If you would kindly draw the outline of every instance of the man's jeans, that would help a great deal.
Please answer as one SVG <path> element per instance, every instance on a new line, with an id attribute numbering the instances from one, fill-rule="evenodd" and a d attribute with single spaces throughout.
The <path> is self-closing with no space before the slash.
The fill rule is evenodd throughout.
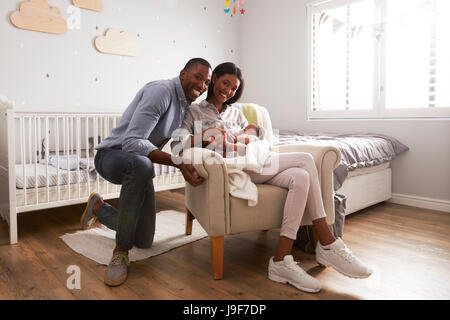
<path id="1" fill-rule="evenodd" d="M 148 248 L 152 245 L 154 236 L 156 211 L 155 198 L 155 193 L 153 184 L 154 172 L 153 163 L 147 157 L 125 152 L 119 149 L 104 149 L 98 151 L 95 158 L 95 165 L 96 169 L 102 177 L 112 183 L 122 185 L 119 201 L 119 206 L 118 210 L 112 206 L 105 202 L 97 212 L 97 216 L 100 222 L 109 228 L 116 231 L 116 244 L 120 249 L 128 250 L 135 246 L 139 248 Z"/>

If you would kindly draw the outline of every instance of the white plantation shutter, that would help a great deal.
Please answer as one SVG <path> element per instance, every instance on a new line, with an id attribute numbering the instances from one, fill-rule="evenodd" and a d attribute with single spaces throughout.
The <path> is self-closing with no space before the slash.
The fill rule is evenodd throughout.
<path id="1" fill-rule="evenodd" d="M 308 4 L 309 43 L 309 107 L 308 114 L 310 118 L 361 117 L 450 117 L 450 0 L 331 0 Z"/>

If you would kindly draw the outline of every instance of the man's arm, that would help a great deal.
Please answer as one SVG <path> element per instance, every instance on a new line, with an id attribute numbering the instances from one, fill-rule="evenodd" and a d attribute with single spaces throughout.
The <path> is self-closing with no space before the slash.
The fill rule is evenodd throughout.
<path id="1" fill-rule="evenodd" d="M 146 156 L 151 152 L 158 148 L 147 139 L 158 123 L 162 115 L 166 112 L 170 105 L 171 99 L 171 95 L 169 89 L 161 85 L 155 85 L 144 90 L 138 104 L 135 109 L 123 139 L 122 146 L 122 150 L 128 152 Z"/>

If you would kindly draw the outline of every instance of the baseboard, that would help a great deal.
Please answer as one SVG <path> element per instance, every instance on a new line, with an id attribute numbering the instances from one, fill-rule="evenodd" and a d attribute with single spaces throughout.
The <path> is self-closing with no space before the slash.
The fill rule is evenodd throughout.
<path id="1" fill-rule="evenodd" d="M 450 213 L 450 201 L 446 200 L 437 199 L 422 197 L 408 195 L 392 193 L 392 198 L 388 200 L 388 202 L 410 206 L 428 209 L 447 212 Z"/>

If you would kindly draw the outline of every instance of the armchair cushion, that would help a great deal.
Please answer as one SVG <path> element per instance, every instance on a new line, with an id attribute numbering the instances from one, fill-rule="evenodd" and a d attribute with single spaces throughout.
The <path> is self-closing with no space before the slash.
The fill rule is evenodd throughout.
<path id="1" fill-rule="evenodd" d="M 265 184 L 257 184 L 258 194 L 259 200 L 257 206 L 250 207 L 245 200 L 233 197 L 230 197 L 230 212 L 232 213 L 230 216 L 230 234 L 241 233 L 241 232 L 267 230 L 280 227 L 281 225 L 283 214 L 283 210 L 288 191 L 287 189 Z"/>

